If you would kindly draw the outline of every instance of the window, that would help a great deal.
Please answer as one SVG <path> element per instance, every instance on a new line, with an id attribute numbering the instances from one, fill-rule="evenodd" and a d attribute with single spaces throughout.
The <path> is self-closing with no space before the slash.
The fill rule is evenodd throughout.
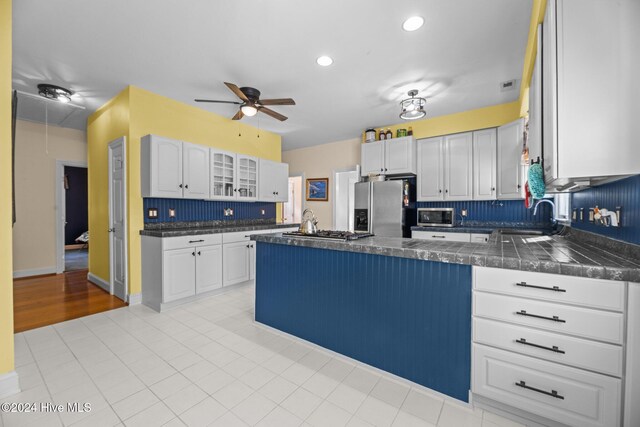
<path id="1" fill-rule="evenodd" d="M 569 224 L 571 221 L 571 193 L 562 193 L 555 195 L 555 206 L 556 208 L 555 217 L 560 223 L 564 223 Z"/>

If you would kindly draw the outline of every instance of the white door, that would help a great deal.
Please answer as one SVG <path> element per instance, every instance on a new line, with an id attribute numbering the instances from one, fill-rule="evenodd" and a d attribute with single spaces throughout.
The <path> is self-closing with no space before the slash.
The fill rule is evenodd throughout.
<path id="1" fill-rule="evenodd" d="M 303 198 L 303 188 L 302 184 L 303 180 L 302 176 L 294 176 L 288 178 L 288 200 L 283 205 L 283 222 L 299 224 L 301 220 Z"/>
<path id="2" fill-rule="evenodd" d="M 236 154 L 229 152 L 212 149 L 210 151 L 210 175 L 211 179 L 210 198 L 220 200 L 232 200 L 236 198 L 237 181 L 236 170 Z"/>
<path id="3" fill-rule="evenodd" d="M 238 200 L 247 201 L 254 201 L 258 199 L 258 159 L 254 157 L 237 154 L 237 159 L 237 196 Z"/>
<path id="4" fill-rule="evenodd" d="M 473 192 L 472 189 L 473 171 L 472 154 L 473 156 L 472 143 L 472 132 L 457 134 L 445 136 L 445 200 L 471 200 Z"/>
<path id="5" fill-rule="evenodd" d="M 366 143 L 361 145 L 361 172 L 362 176 L 367 176 L 370 174 L 384 174 L 384 169 L 385 141 L 375 141 L 377 142 Z"/>
<path id="6" fill-rule="evenodd" d="M 223 245 L 223 286 L 227 286 L 247 281 L 250 275 L 250 241 L 245 241 L 243 242 L 228 243 Z"/>
<path id="7" fill-rule="evenodd" d="M 473 132 L 473 200 L 496 200 L 496 164 L 497 160 L 496 135 L 496 129 L 487 129 Z"/>
<path id="8" fill-rule="evenodd" d="M 523 198 L 522 190 L 523 182 L 523 168 L 521 164 L 521 156 L 523 141 L 523 118 L 498 128 L 498 179 L 497 186 L 499 199 L 519 199 Z"/>
<path id="9" fill-rule="evenodd" d="M 163 253 L 163 278 L 162 282 L 163 290 L 163 301 L 164 303 L 195 295 L 195 290 L 196 270 L 195 266 L 196 254 L 196 247 L 192 248 L 187 248 L 171 250 L 165 250 Z"/>
<path id="10" fill-rule="evenodd" d="M 275 201 L 280 202 L 284 202 L 288 201 L 288 185 L 289 169 L 289 165 L 285 163 L 277 163 L 274 170 L 275 174 L 274 179 Z"/>
<path id="11" fill-rule="evenodd" d="M 258 200 L 263 201 L 274 201 L 276 198 L 276 183 L 278 171 L 278 163 L 270 160 L 263 159 L 259 159 L 259 195 Z"/>
<path id="12" fill-rule="evenodd" d="M 415 173 L 414 166 L 414 145 L 413 138 L 409 137 L 393 139 L 385 143 L 385 174 Z"/>
<path id="13" fill-rule="evenodd" d="M 127 284 L 128 280 L 127 263 L 127 257 L 126 184 L 126 154 L 125 149 L 126 139 L 123 137 L 108 144 L 109 158 L 109 231 L 110 275 L 110 293 L 125 301 L 128 293 Z"/>
<path id="14" fill-rule="evenodd" d="M 162 137 L 153 136 L 151 140 L 151 182 L 152 192 L 151 197 L 183 198 L 183 177 L 182 142 Z"/>
<path id="15" fill-rule="evenodd" d="M 222 270 L 223 272 L 222 260 L 223 256 L 222 251 L 222 245 L 213 245 L 209 246 L 196 247 L 196 274 L 195 272 L 196 293 L 201 293 L 217 289 L 222 287 Z"/>
<path id="16" fill-rule="evenodd" d="M 355 183 L 359 182 L 360 177 L 357 170 L 349 171 L 335 172 L 333 181 L 334 185 L 333 193 L 334 195 L 334 230 L 349 231 L 354 231 L 354 210 L 355 188 Z"/>
<path id="17" fill-rule="evenodd" d="M 184 186 L 183 195 L 184 198 L 199 199 L 206 199 L 210 197 L 209 178 L 209 170 L 210 166 L 209 161 L 209 148 L 199 145 L 188 143 L 183 143 L 183 182 Z"/>
<path id="18" fill-rule="evenodd" d="M 417 201 L 440 201 L 444 199 L 444 176 L 443 172 L 444 160 L 444 137 L 436 137 L 434 138 L 422 139 L 417 142 L 417 150 L 418 156 L 417 163 L 418 167 L 417 182 Z"/>

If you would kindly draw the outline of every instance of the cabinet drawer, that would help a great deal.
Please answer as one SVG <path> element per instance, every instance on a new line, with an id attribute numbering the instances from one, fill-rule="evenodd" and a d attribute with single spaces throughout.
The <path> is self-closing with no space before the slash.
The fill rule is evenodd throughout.
<path id="1" fill-rule="evenodd" d="M 583 337 L 598 340 L 621 344 L 623 339 L 624 319 L 622 314 L 583 308 L 520 298 L 480 292 L 474 292 L 474 315 L 486 318 L 505 321 Z"/>
<path id="2" fill-rule="evenodd" d="M 490 234 L 482 233 L 473 233 L 470 235 L 470 239 L 472 243 L 487 243 L 489 238 Z"/>
<path id="3" fill-rule="evenodd" d="M 473 344 L 473 392 L 511 406 L 533 413 L 539 414 L 550 419 L 573 426 L 585 427 L 590 426 L 605 427 L 620 426 L 619 418 L 621 399 L 621 380 L 565 366 L 480 345 Z"/>
<path id="4" fill-rule="evenodd" d="M 228 243 L 248 241 L 250 240 L 251 231 L 244 231 L 240 232 L 236 232 L 224 233 L 222 236 L 222 240 L 224 244 Z"/>
<path id="5" fill-rule="evenodd" d="M 621 346 L 597 342 L 539 330 L 522 326 L 518 326 L 480 318 L 474 318 L 473 323 L 474 342 L 488 345 L 516 352 L 599 372 L 610 375 L 621 377 L 622 373 L 623 353 Z"/>
<path id="6" fill-rule="evenodd" d="M 173 237 L 162 238 L 162 246 L 163 250 L 167 250 L 184 248 L 208 245 L 222 244 L 222 234 L 207 234 L 205 235 L 197 235 Z"/>
<path id="7" fill-rule="evenodd" d="M 446 232 L 428 231 L 412 231 L 412 238 L 418 239 L 438 241 L 471 242 L 471 235 L 468 233 Z"/>
<path id="8" fill-rule="evenodd" d="M 475 276 L 474 289 L 483 290 L 560 302 L 618 311 L 623 311 L 624 305 L 624 282 L 602 280 L 570 276 L 512 270 L 481 267 L 474 267 Z"/>

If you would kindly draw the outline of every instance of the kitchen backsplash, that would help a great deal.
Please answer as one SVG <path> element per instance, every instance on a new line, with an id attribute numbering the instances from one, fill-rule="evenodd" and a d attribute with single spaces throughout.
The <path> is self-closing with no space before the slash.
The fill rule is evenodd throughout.
<path id="1" fill-rule="evenodd" d="M 276 204 L 269 202 L 249 202 L 215 201 L 180 199 L 148 198 L 144 198 L 144 223 L 220 220 L 259 219 L 276 219 Z M 147 213 L 149 208 L 158 208 L 158 219 L 153 219 L 148 218 Z M 224 209 L 233 209 L 233 216 L 224 216 Z M 175 209 L 176 214 L 175 218 L 169 218 L 169 209 Z"/>
<path id="2" fill-rule="evenodd" d="M 537 226 L 543 226 L 550 225 L 551 212 L 550 205 L 546 204 L 541 205 L 536 216 L 534 218 L 532 209 L 526 209 L 523 200 L 499 200 L 495 201 L 470 201 L 448 202 L 417 202 L 417 208 L 442 207 L 454 207 L 458 215 L 462 209 L 468 209 L 468 215 L 464 221 L 485 222 L 519 223 L 520 226 L 525 226 L 529 224 Z M 460 216 L 457 215 L 457 221 L 460 221 Z"/>
<path id="3" fill-rule="evenodd" d="M 572 222 L 572 227 L 635 244 L 640 245 L 640 174 L 622 180 L 573 193 L 572 198 L 572 208 L 584 208 L 585 221 Z M 606 227 L 588 222 L 588 209 L 596 206 L 614 211 L 616 207 L 621 206 L 621 227 Z"/>

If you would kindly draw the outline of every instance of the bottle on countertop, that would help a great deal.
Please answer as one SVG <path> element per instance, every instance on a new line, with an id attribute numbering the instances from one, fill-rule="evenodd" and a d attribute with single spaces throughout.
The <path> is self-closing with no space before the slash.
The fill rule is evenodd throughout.
<path id="1" fill-rule="evenodd" d="M 413 131 L 411 126 L 409 126 L 407 134 L 408 136 L 412 136 L 413 135 Z"/>
<path id="2" fill-rule="evenodd" d="M 384 129 L 381 129 L 379 132 L 379 140 L 385 140 L 386 138 L 386 134 Z"/>
<path id="3" fill-rule="evenodd" d="M 386 133 L 386 139 L 392 139 L 393 135 L 392 131 L 388 128 L 387 129 L 385 135 Z"/>

